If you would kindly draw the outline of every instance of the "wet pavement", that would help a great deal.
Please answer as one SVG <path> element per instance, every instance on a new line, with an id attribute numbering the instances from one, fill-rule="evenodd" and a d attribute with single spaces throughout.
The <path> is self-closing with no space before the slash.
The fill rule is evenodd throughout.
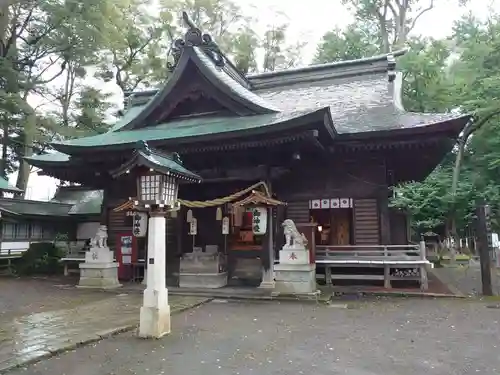
<path id="1" fill-rule="evenodd" d="M 2 312 L 0 316 L 0 372 L 17 365 L 53 355 L 81 344 L 98 340 L 114 333 L 131 329 L 139 323 L 139 310 L 142 299 L 141 294 L 123 294 L 119 295 L 95 291 L 84 291 L 68 286 L 54 285 L 52 281 L 41 281 L 13 279 L 0 279 L 0 308 Z M 207 298 L 172 296 L 170 300 L 172 313 L 205 302 Z"/>
<path id="2" fill-rule="evenodd" d="M 109 293 L 93 290 L 84 290 L 82 289 L 74 290 L 75 280 L 68 278 L 22 278 L 0 277 L 0 322 L 6 320 L 19 316 L 35 313 L 76 307 L 85 303 L 98 301 L 109 297 Z"/>
<path id="3" fill-rule="evenodd" d="M 172 334 L 160 340 L 140 340 L 131 333 L 124 333 L 26 367 L 13 370 L 10 375 L 47 375 L 51 374 L 84 375 L 178 374 L 237 375 L 277 374 L 421 375 L 500 374 L 500 359 L 498 355 L 500 347 L 500 310 L 495 306 L 472 300 L 395 299 L 352 303 L 345 305 L 323 305 L 276 302 L 235 302 L 215 301 L 172 317 Z"/>

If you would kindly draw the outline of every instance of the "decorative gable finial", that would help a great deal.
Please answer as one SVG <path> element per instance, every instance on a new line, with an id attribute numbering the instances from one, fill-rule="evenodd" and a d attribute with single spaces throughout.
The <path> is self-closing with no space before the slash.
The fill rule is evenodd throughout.
<path id="1" fill-rule="evenodd" d="M 141 140 L 137 142 L 136 146 L 136 150 L 137 150 L 141 151 L 147 155 L 151 155 L 151 151 L 146 141 Z"/>
<path id="2" fill-rule="evenodd" d="M 177 65 L 183 50 L 188 47 L 200 47 L 203 51 L 215 64 L 217 66 L 221 67 L 225 65 L 225 57 L 218 46 L 209 34 L 203 34 L 200 28 L 196 26 L 189 16 L 187 12 L 183 11 L 182 14 L 182 18 L 185 24 L 188 28 L 183 38 L 176 39 L 173 43 L 172 50 L 172 54 L 174 59 L 174 63 L 168 63 L 167 66 L 171 73 Z"/>
<path id="3" fill-rule="evenodd" d="M 177 164 L 181 165 L 183 164 L 182 160 L 180 156 L 177 152 L 174 152 L 172 155 L 173 162 L 174 160 Z"/>

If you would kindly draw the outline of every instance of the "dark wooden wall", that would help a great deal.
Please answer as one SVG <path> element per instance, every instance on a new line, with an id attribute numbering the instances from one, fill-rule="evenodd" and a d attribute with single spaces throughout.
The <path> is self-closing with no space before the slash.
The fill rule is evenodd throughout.
<path id="1" fill-rule="evenodd" d="M 389 225 L 382 226 L 384 218 L 388 223 L 388 216 L 381 217 L 387 207 L 387 199 L 380 198 L 387 195 L 386 170 L 382 159 L 371 158 L 346 161 L 322 161 L 317 163 L 305 162 L 296 166 L 292 172 L 274 183 L 274 191 L 280 199 L 288 202 L 286 217 L 297 223 L 309 222 L 309 200 L 327 198 L 353 198 L 353 221 L 354 243 L 358 245 L 370 245 L 381 244 L 382 238 L 386 243 L 390 242 Z M 380 208 L 380 204 L 386 205 Z"/>

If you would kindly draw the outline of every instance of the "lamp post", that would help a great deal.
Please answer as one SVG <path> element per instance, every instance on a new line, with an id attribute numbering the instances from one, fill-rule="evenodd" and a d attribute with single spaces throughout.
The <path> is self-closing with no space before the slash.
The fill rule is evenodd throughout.
<path id="1" fill-rule="evenodd" d="M 139 201 L 133 202 L 137 209 L 143 209 L 149 211 L 148 234 L 147 265 L 148 269 L 146 287 L 143 297 L 143 304 L 140 310 L 139 336 L 145 338 L 159 338 L 164 335 L 170 333 L 170 308 L 168 300 L 168 290 L 166 286 L 166 231 L 166 215 L 170 212 L 178 209 L 177 195 L 178 191 L 178 178 L 173 174 L 168 172 L 165 174 L 156 172 L 152 168 L 148 173 L 139 174 L 137 179 L 138 197 Z"/>

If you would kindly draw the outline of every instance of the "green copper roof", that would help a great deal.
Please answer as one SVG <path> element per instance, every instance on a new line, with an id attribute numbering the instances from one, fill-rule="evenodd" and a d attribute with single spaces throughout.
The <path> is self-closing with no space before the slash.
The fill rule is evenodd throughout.
<path id="1" fill-rule="evenodd" d="M 236 117 L 196 117 L 177 120 L 151 127 L 135 130 L 110 132 L 94 136 L 74 139 L 59 143 L 55 143 L 54 147 L 62 149 L 66 146 L 75 147 L 99 147 L 111 145 L 119 145 L 134 144 L 139 141 L 175 140 L 177 142 L 181 142 L 188 139 L 195 140 L 196 138 L 212 134 L 220 134 L 228 136 L 241 131 L 252 130 L 257 130 L 265 131 L 271 126 L 304 116 L 315 111 L 296 111 L 298 112 L 274 113 L 254 116 Z M 42 160 L 37 156 L 33 156 L 31 160 Z M 49 154 L 45 154 L 43 161 L 47 160 Z M 62 156 L 57 156 L 57 158 L 62 158 Z M 57 147 L 60 145 L 64 147 Z"/>
<path id="2" fill-rule="evenodd" d="M 37 201 L 21 199 L 10 199 L 4 198 L 0 200 L 0 211 L 13 215 L 46 216 L 68 216 L 71 205 L 62 203 L 48 202 Z"/>
<path id="3" fill-rule="evenodd" d="M 113 132 L 118 130 L 129 123 L 143 111 L 147 105 L 147 104 L 144 105 L 134 106 L 128 109 L 125 113 L 111 128 L 108 132 Z"/>
<path id="4" fill-rule="evenodd" d="M 115 170 L 110 172 L 112 176 L 116 177 L 128 172 L 133 168 L 137 166 L 144 166 L 165 174 L 172 174 L 177 177 L 183 178 L 192 182 L 199 182 L 201 177 L 190 171 L 183 166 L 178 154 L 167 155 L 153 149 L 150 149 L 146 142 L 140 141 L 137 146 L 130 160 L 125 163 Z"/>
<path id="5" fill-rule="evenodd" d="M 231 93 L 232 97 L 239 97 L 257 105 L 257 106 L 276 112 L 280 110 L 258 95 L 250 91 L 237 82 L 232 78 L 221 68 L 216 66 L 199 47 L 194 47 L 193 50 L 196 56 L 203 65 L 211 74 L 206 76 L 211 79 L 213 84 L 217 85 L 222 83 Z"/>
<path id="6" fill-rule="evenodd" d="M 96 215 L 101 213 L 101 208 L 103 200 L 103 190 L 90 190 L 88 191 L 83 191 L 79 201 L 70 208 L 69 213 L 71 215 Z"/>
<path id="7" fill-rule="evenodd" d="M 9 181 L 1 177 L 0 178 L 0 192 L 4 191 L 7 192 L 20 192 L 21 190 L 14 186 L 9 183 Z"/>

